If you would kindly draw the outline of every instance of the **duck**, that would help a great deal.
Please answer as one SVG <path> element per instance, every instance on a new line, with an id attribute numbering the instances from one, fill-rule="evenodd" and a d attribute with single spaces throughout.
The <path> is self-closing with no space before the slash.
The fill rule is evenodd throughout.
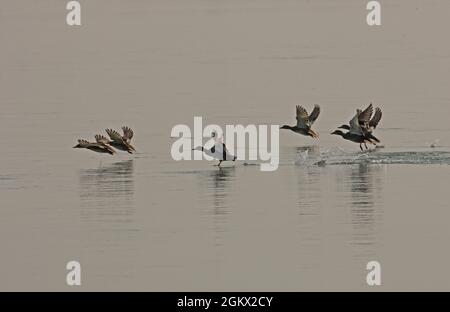
<path id="1" fill-rule="evenodd" d="M 77 145 L 72 148 L 85 148 L 92 151 L 99 153 L 106 153 L 112 155 L 113 155 L 117 152 L 113 148 L 106 143 L 108 140 L 104 137 L 100 135 L 96 135 L 95 138 L 96 138 L 96 142 L 90 142 L 86 140 L 82 139 L 79 139 Z"/>
<path id="2" fill-rule="evenodd" d="M 286 129 L 302 135 L 309 136 L 315 139 L 319 139 L 319 134 L 311 128 L 314 123 L 317 119 L 320 113 L 320 106 L 316 104 L 309 116 L 307 110 L 303 106 L 297 105 L 296 108 L 296 116 L 297 124 L 294 126 L 284 125 L 279 129 Z"/>
<path id="3" fill-rule="evenodd" d="M 233 162 L 238 158 L 235 156 L 230 154 L 225 144 L 226 143 L 223 143 L 222 139 L 218 138 L 217 133 L 213 131 L 212 135 L 212 139 L 213 137 L 215 142 L 214 145 L 209 149 L 208 149 L 202 146 L 199 146 L 192 149 L 194 152 L 195 150 L 204 152 L 207 155 L 213 158 L 218 160 L 219 162 L 217 166 L 220 167 L 223 161 L 233 161 Z"/>
<path id="4" fill-rule="evenodd" d="M 134 147 L 131 144 L 131 140 L 133 137 L 134 133 L 132 129 L 128 127 L 124 126 L 123 128 L 122 126 L 123 135 L 119 134 L 116 130 L 110 129 L 106 129 L 106 132 L 110 138 L 110 141 L 105 138 L 108 142 L 107 144 L 122 151 L 125 151 L 131 154 L 136 151 Z"/>
<path id="5" fill-rule="evenodd" d="M 371 140 L 374 145 L 375 145 L 381 141 L 372 134 L 376 128 L 382 117 L 382 110 L 378 107 L 375 108 L 375 113 L 373 113 L 373 105 L 371 102 L 368 107 L 363 111 L 357 108 L 358 123 L 361 128 L 361 130 L 366 137 Z M 351 126 L 347 125 L 342 125 L 337 129 L 351 130 Z"/>
<path id="6" fill-rule="evenodd" d="M 374 137 L 369 136 L 368 132 L 361 125 L 360 120 L 364 119 L 364 120 L 368 119 L 364 116 L 360 116 L 363 114 L 367 114 L 371 110 L 366 111 L 362 111 L 357 108 L 356 115 L 350 120 L 349 125 L 343 125 L 337 128 L 349 130 L 345 133 L 340 130 L 336 130 L 330 134 L 335 135 L 339 135 L 345 139 L 360 144 L 361 151 L 364 150 L 361 144 L 364 144 L 365 148 L 368 149 L 367 142 L 375 145 L 375 141 L 380 141 Z"/>
<path id="7" fill-rule="evenodd" d="M 362 152 L 364 150 L 362 146 L 364 143 L 367 150 L 367 144 L 365 143 L 372 143 L 372 141 L 369 141 L 364 135 L 360 134 L 353 133 L 349 131 L 349 132 L 344 133 L 344 132 L 340 130 L 336 130 L 330 134 L 335 135 L 339 135 L 343 137 L 345 139 L 360 144 L 360 148 Z"/>

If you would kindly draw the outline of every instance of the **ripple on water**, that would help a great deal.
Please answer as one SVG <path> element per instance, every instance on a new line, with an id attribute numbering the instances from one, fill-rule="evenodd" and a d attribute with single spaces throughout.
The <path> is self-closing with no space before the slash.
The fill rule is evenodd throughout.
<path id="1" fill-rule="evenodd" d="M 413 164 L 418 165 L 433 164 L 450 165 L 450 152 L 446 151 L 439 151 L 435 150 L 429 151 L 390 151 L 375 149 L 370 150 L 366 152 L 347 152 L 338 148 L 333 148 L 328 150 L 317 153 L 313 153 L 309 150 L 298 150 L 294 164 L 300 166 L 306 166 L 323 164 L 324 165 L 341 165 L 364 164 Z"/>

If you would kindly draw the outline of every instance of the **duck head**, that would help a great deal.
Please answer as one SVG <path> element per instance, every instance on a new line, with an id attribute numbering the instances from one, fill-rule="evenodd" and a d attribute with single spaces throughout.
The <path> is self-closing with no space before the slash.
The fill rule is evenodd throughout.
<path id="1" fill-rule="evenodd" d="M 339 130 L 336 130 L 330 134 L 334 135 L 338 135 L 342 136 L 345 134 L 343 132 Z"/>
<path id="2" fill-rule="evenodd" d="M 348 125 L 340 125 L 342 126 L 338 127 L 338 129 L 341 129 L 350 130 L 350 126 Z"/>

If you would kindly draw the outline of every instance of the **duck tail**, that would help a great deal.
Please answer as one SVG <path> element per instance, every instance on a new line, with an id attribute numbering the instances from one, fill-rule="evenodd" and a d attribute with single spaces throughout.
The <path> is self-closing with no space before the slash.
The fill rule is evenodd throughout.
<path id="1" fill-rule="evenodd" d="M 369 140 L 374 141 L 377 143 L 380 143 L 381 141 L 370 133 L 367 133 L 367 136 Z"/>
<path id="2" fill-rule="evenodd" d="M 309 129 L 308 133 L 312 138 L 317 139 L 319 138 L 319 134 L 313 130 L 311 129 Z"/>

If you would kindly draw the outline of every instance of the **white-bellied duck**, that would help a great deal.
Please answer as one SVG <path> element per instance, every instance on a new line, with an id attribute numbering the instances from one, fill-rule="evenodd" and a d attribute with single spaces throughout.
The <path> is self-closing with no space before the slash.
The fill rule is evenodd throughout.
<path id="1" fill-rule="evenodd" d="M 349 131 L 345 133 L 340 130 L 336 130 L 330 134 L 339 135 L 345 139 L 360 144 L 360 149 L 363 150 L 362 143 L 368 150 L 367 143 L 376 144 L 374 143 L 380 141 L 372 135 L 372 134 L 368 132 L 368 126 L 367 126 L 370 122 L 370 118 L 372 114 L 373 108 L 371 104 L 366 110 L 362 111 L 359 109 L 357 109 L 356 115 L 350 120 L 349 125 L 343 125 L 338 128 L 345 129 Z"/>
<path id="2" fill-rule="evenodd" d="M 225 143 L 224 145 L 223 141 L 221 137 L 220 139 L 215 131 L 213 132 L 212 133 L 212 139 L 213 137 L 215 142 L 214 145 L 209 149 L 205 148 L 202 146 L 196 147 L 191 150 L 203 151 L 205 154 L 215 159 L 219 160 L 218 166 L 220 167 L 221 163 L 224 161 L 234 161 L 238 158 L 235 156 L 230 154 L 227 149 Z"/>
<path id="3" fill-rule="evenodd" d="M 355 116 L 352 120 L 352 122 L 356 122 L 356 117 L 361 130 L 357 132 L 357 133 L 361 132 L 375 145 L 381 141 L 372 134 L 376 128 L 382 117 L 382 110 L 378 107 L 375 108 L 375 113 L 373 113 L 373 106 L 371 102 L 370 105 L 363 111 L 357 108 L 357 112 Z M 351 131 L 352 129 L 355 134 L 355 124 L 353 129 L 348 125 L 342 125 L 337 129 L 345 129 Z"/>

